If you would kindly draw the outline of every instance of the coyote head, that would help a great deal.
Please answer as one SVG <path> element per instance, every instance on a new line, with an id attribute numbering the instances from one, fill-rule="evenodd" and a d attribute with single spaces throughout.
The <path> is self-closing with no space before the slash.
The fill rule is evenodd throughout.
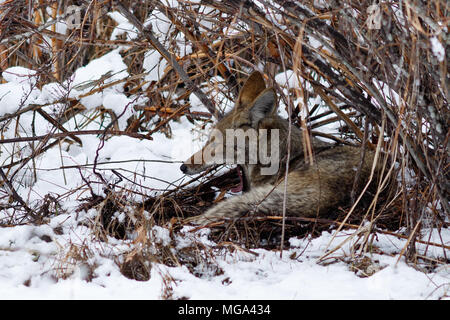
<path id="1" fill-rule="evenodd" d="M 262 73 L 254 72 L 246 81 L 232 110 L 217 123 L 211 133 L 209 140 L 203 148 L 184 162 L 180 168 L 183 173 L 194 174 L 201 172 L 214 165 L 225 164 L 255 165 L 259 164 L 266 165 L 270 163 L 278 166 L 278 130 L 274 130 L 270 123 L 276 116 L 277 100 L 276 93 L 273 88 L 266 88 Z M 274 174 L 279 168 L 274 168 L 266 174 Z M 267 157 L 270 152 L 270 159 Z"/>

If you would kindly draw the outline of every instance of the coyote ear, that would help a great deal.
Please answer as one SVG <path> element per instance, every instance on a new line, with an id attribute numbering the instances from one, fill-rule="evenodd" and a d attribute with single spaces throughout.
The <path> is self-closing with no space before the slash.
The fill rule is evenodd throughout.
<path id="1" fill-rule="evenodd" d="M 255 98 L 253 105 L 250 109 L 249 113 L 251 122 L 253 127 L 256 127 L 259 121 L 270 115 L 275 111 L 277 99 L 275 90 L 272 88 L 270 88 L 265 90 L 259 95 Z"/>
<path id="2" fill-rule="evenodd" d="M 249 76 L 240 92 L 238 100 L 237 107 L 242 108 L 240 107 L 245 107 L 251 104 L 260 93 L 266 88 L 263 76 L 260 72 L 256 71 Z"/>

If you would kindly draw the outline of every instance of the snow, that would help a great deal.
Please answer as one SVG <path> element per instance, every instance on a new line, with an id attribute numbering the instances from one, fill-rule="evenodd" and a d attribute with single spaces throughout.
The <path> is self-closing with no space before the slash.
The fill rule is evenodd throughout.
<path id="1" fill-rule="evenodd" d="M 174 27 L 171 22 L 166 16 L 165 14 L 156 9 L 152 12 L 152 14 L 147 20 L 144 24 L 145 28 L 151 26 L 152 31 L 161 43 L 164 43 L 165 38 Z"/>
<path id="2" fill-rule="evenodd" d="M 110 17 L 117 23 L 117 25 L 114 29 L 111 35 L 111 40 L 115 40 L 119 39 L 119 36 L 125 34 L 126 36 L 126 40 L 132 40 L 138 37 L 138 30 L 120 13 L 116 11 L 113 12 L 109 12 L 108 15 Z"/>
<path id="3" fill-rule="evenodd" d="M 133 115 L 133 101 L 125 95 L 121 93 L 111 93 L 104 96 L 102 104 L 105 108 L 111 110 L 119 117 L 118 121 L 119 129 L 124 130 L 127 124 L 127 119 Z"/>
<path id="4" fill-rule="evenodd" d="M 3 71 L 2 75 L 6 83 L 0 85 L 0 102 L 1 106 L 0 111 L 0 116 L 9 113 L 14 113 L 21 107 L 26 106 L 32 103 L 36 103 L 39 96 L 39 91 L 35 86 L 36 82 L 35 71 L 22 67 L 12 67 Z"/>
<path id="5" fill-rule="evenodd" d="M 147 73 L 145 77 L 145 81 L 152 82 L 150 81 L 155 81 L 163 77 L 164 70 L 168 63 L 164 60 L 159 52 L 155 50 L 151 50 L 146 52 L 144 57 L 143 68 Z M 147 89 L 148 87 L 148 83 L 144 88 Z"/>
<path id="6" fill-rule="evenodd" d="M 24 67 L 18 66 L 14 67 L 11 67 L 5 70 L 2 75 L 4 79 L 8 82 L 17 83 L 29 83 L 30 87 L 36 83 L 35 74 L 37 73 L 33 70 Z"/>
<path id="7" fill-rule="evenodd" d="M 307 245 L 307 241 L 297 241 L 299 246 L 285 251 L 281 259 L 278 252 L 259 249 L 253 250 L 258 256 L 247 253 L 237 253 L 223 256 L 219 255 L 215 258 L 225 273 L 217 276 L 196 277 L 185 267 L 169 267 L 155 263 L 151 269 L 150 280 L 142 282 L 127 279 L 120 272 L 113 260 L 106 258 L 116 250 L 120 250 L 121 244 L 105 243 L 94 248 L 88 242 L 91 236 L 85 227 L 75 227 L 73 218 L 63 215 L 48 225 L 36 226 L 24 226 L 0 229 L 0 297 L 6 299 L 160 299 L 165 280 L 169 277 L 174 280 L 172 287 L 173 298 L 208 299 L 435 299 L 448 292 L 450 272 L 448 266 L 432 274 L 426 274 L 413 268 L 402 261 L 397 264 L 397 255 L 372 255 L 372 259 L 377 259 L 384 268 L 369 277 L 363 278 L 356 276 L 345 263 L 339 262 L 325 266 L 317 265 L 316 260 L 323 252 L 323 245 L 332 235 L 327 232 Z M 75 264 L 61 258 L 68 247 L 83 247 L 84 244 L 92 256 L 83 264 Z M 170 241 L 168 230 L 157 226 L 152 235 L 165 245 Z M 68 233 L 61 236 L 56 235 L 50 225 L 62 225 Z M 88 265 L 99 265 L 95 268 L 92 280 L 88 280 Z M 56 280 L 53 275 L 58 272 L 71 274 L 65 279 Z M 303 252 L 296 260 L 289 257 L 295 252 Z M 50 243 L 42 240 L 44 234 L 53 239 Z M 391 241 L 396 240 L 392 238 L 381 241 Z M 121 250 L 127 249 L 126 244 Z"/>
<path id="8" fill-rule="evenodd" d="M 438 37 L 431 37 L 430 40 L 431 44 L 431 48 L 434 55 L 435 55 L 439 62 L 443 62 L 445 58 L 445 50 L 442 44 L 437 38 Z"/>
<path id="9" fill-rule="evenodd" d="M 105 85 L 115 81 L 124 79 L 129 76 L 127 71 L 127 67 L 123 61 L 119 51 L 121 49 L 116 49 L 99 58 L 93 60 L 85 66 L 78 69 L 74 74 L 65 84 L 71 88 L 69 95 L 72 98 L 76 98 L 84 94 L 101 85 Z M 123 82 L 122 82 L 104 89 L 100 92 L 81 98 L 81 103 L 89 109 L 94 109 L 102 104 L 102 97 L 111 92 L 123 92 Z M 106 78 L 102 81 L 102 77 Z"/>
<path id="10" fill-rule="evenodd" d="M 153 262 L 148 282 L 132 280 L 123 276 L 116 262 L 139 245 L 134 242 L 135 236 L 128 240 L 108 239 L 102 242 L 84 222 L 95 221 L 97 213 L 95 209 L 76 211 L 80 199 L 89 195 L 82 178 L 96 180 L 91 166 L 98 154 L 98 169 L 109 182 L 117 179 L 109 169 L 115 168 L 128 178 L 142 186 L 142 192 L 153 194 L 175 187 L 188 180 L 179 169 L 180 163 L 201 147 L 207 132 L 201 132 L 185 118 L 171 122 L 172 139 L 158 132 L 152 135 L 153 140 L 141 140 L 123 136 L 116 136 L 106 140 L 102 146 L 98 137 L 92 135 L 80 136 L 83 146 L 63 144 L 61 148 L 54 147 L 35 159 L 36 174 L 26 165 L 17 175 L 23 180 L 14 186 L 24 200 L 32 206 L 39 205 L 47 195 L 64 195 L 56 212 L 43 225 L 6 226 L 8 221 L 13 219 L 9 210 L 0 211 L 0 220 L 6 225 L 0 228 L 0 299 L 162 299 L 169 290 L 173 298 L 208 299 L 436 299 L 449 297 L 450 271 L 448 265 L 443 265 L 429 274 L 407 263 L 400 255 L 407 240 L 383 233 L 376 233 L 374 244 L 379 250 L 366 256 L 381 268 L 370 277 L 359 277 L 349 266 L 352 240 L 337 251 L 343 259 L 337 259 L 328 264 L 319 264 L 317 260 L 353 231 L 340 231 L 328 247 L 335 232 L 325 232 L 318 238 L 290 238 L 290 247 L 283 252 L 260 249 L 251 250 L 254 254 L 242 251 L 217 250 L 214 243 L 207 239 L 208 230 L 193 231 L 189 227 L 173 237 L 167 228 L 156 226 L 149 232 L 153 245 L 166 246 L 173 245 L 177 251 L 199 243 L 217 253 L 213 260 L 224 273 L 215 274 L 206 268 L 197 277 L 185 266 L 168 266 Z M 48 110 L 57 111 L 62 107 L 56 103 L 63 96 L 77 98 L 102 85 L 125 79 L 129 74 L 118 48 L 80 68 L 64 84 L 51 83 L 36 89 L 35 71 L 20 67 L 9 68 L 2 73 L 6 83 L 0 85 L 0 116 L 17 110 L 32 103 L 48 103 Z M 119 115 L 119 129 L 124 130 L 127 118 L 133 114 L 133 105 L 144 105 L 145 100 L 124 94 L 122 81 L 80 100 L 89 112 L 102 105 Z M 150 51 L 145 55 L 144 68 L 148 73 L 145 80 L 152 81 L 160 78 L 167 64 L 156 51 Z M 37 135 L 48 133 L 50 126 L 41 116 L 26 113 L 21 116 L 19 132 L 24 135 L 31 135 L 31 124 L 34 120 Z M 424 229 L 421 239 L 450 246 L 450 230 Z M 417 249 L 420 253 L 436 259 L 450 256 L 450 250 L 419 243 Z M 292 70 L 276 75 L 275 79 L 287 94 L 289 89 L 298 85 L 298 80 Z M 0 145 L 0 164 L 5 165 L 15 150 L 11 144 Z M 132 30 L 121 16 L 114 12 L 110 14 L 130 39 Z M 161 21 L 154 22 L 155 29 L 162 34 L 171 28 L 160 13 L 156 12 Z M 76 124 L 85 120 L 85 115 L 81 115 L 65 124 L 66 129 L 74 131 Z M 31 154 L 30 145 L 21 142 L 14 147 L 20 147 L 22 157 Z M 206 111 L 195 96 L 191 95 L 188 99 L 197 111 Z M 442 52 L 437 40 L 431 39 L 434 54 L 440 59 Z M 15 137 L 15 128 L 12 126 L 5 131 L 5 138 Z M 227 111 L 232 104 L 217 93 L 214 98 L 225 103 Z M 103 195 L 102 184 L 92 184 L 95 193 Z M 385 94 L 395 101 L 400 99 L 394 92 L 386 90 Z M 209 87 L 219 86 L 223 79 L 216 77 Z M 99 122 L 93 122 L 84 129 L 99 129 Z M 112 39 L 122 34 L 114 29 Z M 131 187 L 131 183 L 124 182 L 123 187 Z M 67 168 L 75 164 L 81 168 Z"/>

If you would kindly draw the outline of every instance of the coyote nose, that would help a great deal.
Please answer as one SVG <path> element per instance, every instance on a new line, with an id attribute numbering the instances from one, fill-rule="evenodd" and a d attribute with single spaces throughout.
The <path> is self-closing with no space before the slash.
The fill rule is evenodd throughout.
<path id="1" fill-rule="evenodd" d="M 180 170 L 184 173 L 186 173 L 187 169 L 187 166 L 184 164 L 183 163 L 180 167 Z"/>

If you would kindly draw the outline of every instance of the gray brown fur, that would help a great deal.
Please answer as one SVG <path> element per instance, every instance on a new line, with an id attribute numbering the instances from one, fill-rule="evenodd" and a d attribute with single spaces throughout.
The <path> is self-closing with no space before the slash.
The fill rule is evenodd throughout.
<path id="1" fill-rule="evenodd" d="M 242 90 L 233 110 L 214 127 L 223 132 L 227 129 L 240 128 L 267 129 L 280 129 L 280 166 L 276 175 L 260 175 L 261 164 L 252 165 L 246 164 L 242 166 L 248 187 L 248 191 L 240 195 L 229 198 L 219 203 L 201 215 L 190 220 L 197 223 L 205 223 L 223 218 L 237 218 L 249 212 L 255 212 L 272 215 L 281 214 L 284 195 L 284 177 L 287 149 L 288 121 L 278 116 L 276 110 L 277 106 L 275 90 L 271 88 L 266 89 L 263 78 L 259 72 L 255 72 L 249 77 Z M 303 147 L 302 131 L 295 126 L 291 126 L 291 145 L 290 166 L 287 183 L 287 200 L 286 213 L 290 216 L 313 217 L 319 216 L 349 199 L 354 183 L 354 179 L 359 166 L 361 149 L 349 146 L 335 146 L 313 138 L 311 142 L 314 150 L 314 163 L 311 165 L 305 162 Z M 368 179 L 371 171 L 374 155 L 372 151 L 367 151 L 364 162 L 361 168 L 358 191 L 364 186 Z M 184 165 L 184 171 L 189 174 L 199 173 L 209 166 L 204 164 L 194 164 L 188 159 Z"/>

